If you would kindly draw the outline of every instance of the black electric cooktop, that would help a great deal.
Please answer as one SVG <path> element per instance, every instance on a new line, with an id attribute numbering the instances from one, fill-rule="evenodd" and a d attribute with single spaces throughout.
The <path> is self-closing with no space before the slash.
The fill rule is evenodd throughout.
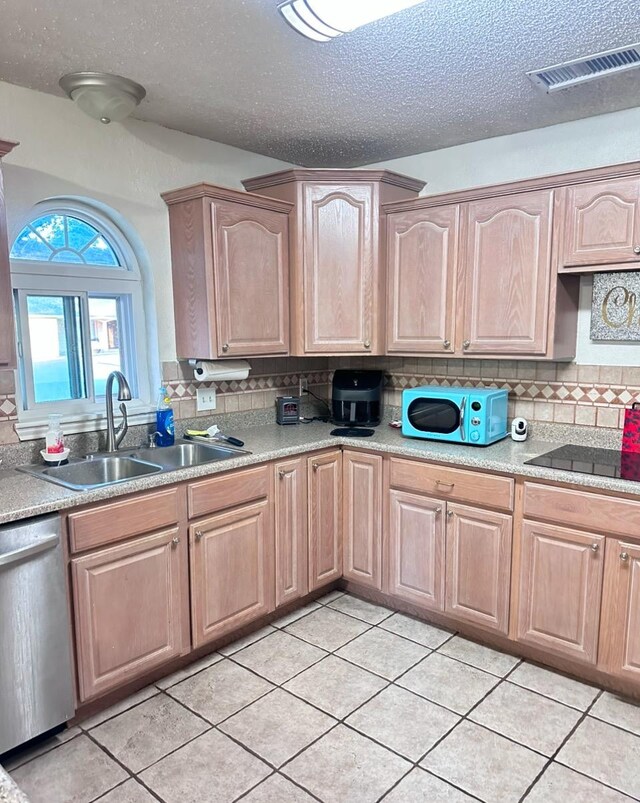
<path id="1" fill-rule="evenodd" d="M 526 461 L 525 464 L 608 477 L 640 481 L 640 453 L 623 452 L 615 450 L 568 444 Z"/>

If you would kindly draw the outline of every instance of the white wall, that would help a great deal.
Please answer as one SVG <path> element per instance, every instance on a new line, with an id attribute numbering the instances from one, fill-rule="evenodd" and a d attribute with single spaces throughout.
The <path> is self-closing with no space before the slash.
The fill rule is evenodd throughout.
<path id="1" fill-rule="evenodd" d="M 503 136 L 393 160 L 370 166 L 388 168 L 428 181 L 422 195 L 435 194 L 478 186 L 631 161 L 640 160 L 640 107 L 511 135 Z M 583 277 L 581 284 L 576 363 L 608 365 L 640 365 L 640 344 L 618 343 L 608 344 L 591 342 L 590 337 L 590 324 L 592 281 L 590 277 Z"/>
<path id="2" fill-rule="evenodd" d="M 289 167 L 286 163 L 144 122 L 129 120 L 122 124 L 104 125 L 89 118 L 66 99 L 0 82 L 0 139 L 20 141 L 20 145 L 3 160 L 9 230 L 10 238 L 16 235 L 36 202 L 54 196 L 72 196 L 93 199 L 115 210 L 129 226 L 134 247 L 148 262 L 153 278 L 156 305 L 160 356 L 162 360 L 175 359 L 175 348 L 168 222 L 166 206 L 160 197 L 161 192 L 204 180 L 241 189 L 240 179 Z M 153 316 L 149 316 L 148 327 L 155 327 Z"/>

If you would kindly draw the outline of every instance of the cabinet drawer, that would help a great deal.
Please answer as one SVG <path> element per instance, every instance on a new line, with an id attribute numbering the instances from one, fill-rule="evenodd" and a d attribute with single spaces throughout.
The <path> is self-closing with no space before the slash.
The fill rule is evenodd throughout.
<path id="1" fill-rule="evenodd" d="M 175 486 L 159 491 L 127 498 L 121 501 L 110 503 L 69 515 L 68 522 L 71 552 L 78 552 L 163 528 L 177 522 L 180 517 L 179 489 Z"/>
<path id="2" fill-rule="evenodd" d="M 210 478 L 190 484 L 188 488 L 188 510 L 189 518 L 197 517 L 266 497 L 269 491 L 269 467 L 264 465 L 259 467 Z"/>
<path id="3" fill-rule="evenodd" d="M 513 510 L 514 479 L 419 462 L 392 458 L 390 462 L 390 487 L 431 495 L 435 494 L 444 498 L 507 510 Z"/>
<path id="4" fill-rule="evenodd" d="M 625 535 L 640 538 L 640 502 L 615 498 L 603 495 L 526 482 L 524 486 L 524 513 L 526 517 L 558 522 L 584 528 L 592 532 Z"/>

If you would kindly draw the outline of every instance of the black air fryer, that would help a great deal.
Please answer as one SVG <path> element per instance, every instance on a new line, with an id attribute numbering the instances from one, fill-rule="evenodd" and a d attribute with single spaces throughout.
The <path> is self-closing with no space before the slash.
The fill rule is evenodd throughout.
<path id="1" fill-rule="evenodd" d="M 383 391 L 384 377 L 382 371 L 370 370 L 352 370 L 340 369 L 335 371 L 333 378 L 332 393 L 332 416 L 333 422 L 343 427 L 376 426 L 380 423 L 383 411 Z"/>

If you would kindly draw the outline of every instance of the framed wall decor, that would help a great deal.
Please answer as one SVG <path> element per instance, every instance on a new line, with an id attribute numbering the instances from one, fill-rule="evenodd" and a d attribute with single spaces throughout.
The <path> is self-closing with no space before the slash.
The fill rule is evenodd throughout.
<path id="1" fill-rule="evenodd" d="M 593 290 L 590 338 L 595 341 L 640 341 L 640 270 L 629 272 L 597 273 L 593 275 Z"/>

